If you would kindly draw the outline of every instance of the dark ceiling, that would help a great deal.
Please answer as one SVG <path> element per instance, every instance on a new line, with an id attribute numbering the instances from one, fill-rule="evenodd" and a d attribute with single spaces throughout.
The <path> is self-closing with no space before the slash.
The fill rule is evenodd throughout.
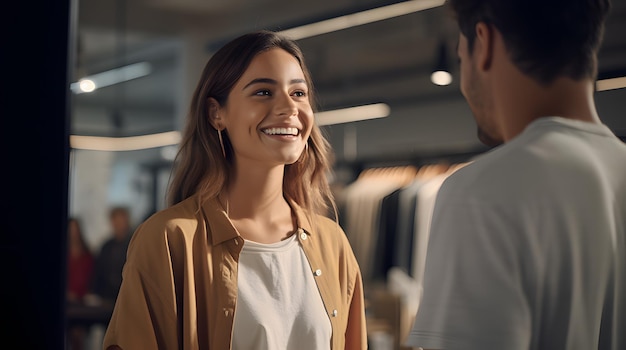
<path id="1" fill-rule="evenodd" d="M 287 29 L 295 26 L 391 4 L 398 1 L 354 0 L 324 0 L 300 2 L 278 0 L 232 1 L 182 0 L 133 0 L 121 1 L 78 0 L 78 22 L 76 64 L 76 79 L 134 62 L 146 61 L 152 64 L 152 74 L 125 83 L 103 88 L 89 94 L 73 95 L 72 134 L 110 136 L 131 136 L 179 129 L 192 91 L 202 68 L 214 48 L 239 35 L 255 29 Z M 427 154 L 461 153 L 478 147 L 472 119 L 458 88 L 458 73 L 454 54 L 457 38 L 456 28 L 442 6 L 330 33 L 299 40 L 309 64 L 318 93 L 321 111 L 383 101 L 391 107 L 391 114 L 388 118 L 333 126 L 328 128 L 329 137 L 340 159 L 403 157 Z M 626 7 L 626 0 L 614 1 L 599 59 L 600 77 L 626 76 Z M 607 124 L 619 133 L 626 131 L 626 125 L 621 115 L 626 89 L 598 93 L 599 108 Z M 454 80 L 450 86 L 437 86 L 431 83 L 429 77 L 434 64 L 438 45 L 443 41 L 449 50 Z"/>

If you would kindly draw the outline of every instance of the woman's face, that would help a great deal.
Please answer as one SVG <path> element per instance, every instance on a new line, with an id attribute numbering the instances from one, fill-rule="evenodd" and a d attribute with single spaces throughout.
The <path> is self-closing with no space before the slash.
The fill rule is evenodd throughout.
<path id="1" fill-rule="evenodd" d="M 80 250 L 83 248 L 82 247 L 79 228 L 77 222 L 73 220 L 71 220 L 68 224 L 68 243 L 72 250 Z"/>
<path id="2" fill-rule="evenodd" d="M 258 54 L 251 62 L 249 66 L 230 92 L 227 104 L 218 109 L 218 123 L 225 127 L 233 147 L 237 164 L 255 162 L 272 166 L 295 163 L 303 151 L 313 126 L 314 116 L 309 100 L 307 83 L 297 59 L 282 49 L 275 48 Z"/>

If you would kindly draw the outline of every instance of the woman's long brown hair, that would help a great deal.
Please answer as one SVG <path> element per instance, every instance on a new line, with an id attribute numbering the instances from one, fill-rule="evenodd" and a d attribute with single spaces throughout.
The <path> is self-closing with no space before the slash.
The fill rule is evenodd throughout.
<path id="1" fill-rule="evenodd" d="M 222 132 L 226 156 L 223 155 L 218 136 L 218 132 L 210 123 L 210 110 L 209 99 L 214 98 L 222 107 L 228 103 L 228 94 L 257 54 L 273 48 L 280 48 L 294 56 L 300 64 L 309 88 L 309 98 L 311 105 L 315 111 L 315 96 L 310 73 L 307 68 L 301 50 L 295 41 L 270 31 L 259 31 L 241 36 L 228 43 L 214 54 L 207 62 L 193 96 L 180 147 L 174 165 L 171 181 L 168 192 L 168 204 L 173 205 L 197 193 L 201 201 L 218 196 L 228 185 L 234 167 L 232 147 L 226 132 Z M 283 185 L 283 192 L 286 198 L 294 201 L 308 212 L 326 215 L 334 213 L 336 219 L 337 210 L 327 178 L 331 169 L 331 148 L 319 127 L 314 124 L 308 144 L 308 148 L 295 163 L 285 166 Z"/>

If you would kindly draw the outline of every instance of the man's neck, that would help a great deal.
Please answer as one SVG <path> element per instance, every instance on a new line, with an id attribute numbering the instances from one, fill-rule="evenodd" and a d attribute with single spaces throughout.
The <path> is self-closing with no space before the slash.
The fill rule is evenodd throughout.
<path id="1" fill-rule="evenodd" d="M 531 79 L 515 84 L 509 84 L 515 87 L 509 89 L 509 95 L 500 101 L 498 116 L 502 118 L 501 123 L 505 142 L 520 134 L 529 124 L 540 118 L 553 116 L 593 123 L 600 123 L 593 98 L 593 83 L 588 80 L 577 81 L 567 78 L 558 78 L 548 86 L 544 86 Z"/>

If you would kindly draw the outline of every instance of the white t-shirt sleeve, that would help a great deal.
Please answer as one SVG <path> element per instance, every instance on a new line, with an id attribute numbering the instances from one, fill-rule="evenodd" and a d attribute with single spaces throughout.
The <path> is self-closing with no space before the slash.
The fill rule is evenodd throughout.
<path id="1" fill-rule="evenodd" d="M 523 278 L 516 247 L 515 234 L 510 231 L 519 226 L 509 221 L 516 219 L 507 212 L 508 208 L 485 203 L 477 198 L 449 190 L 444 183 L 438 195 L 433 216 L 424 276 L 424 293 L 406 345 L 431 349 L 505 349 L 509 350 L 528 349 L 531 331 L 531 317 L 523 286 L 519 283 Z"/>

